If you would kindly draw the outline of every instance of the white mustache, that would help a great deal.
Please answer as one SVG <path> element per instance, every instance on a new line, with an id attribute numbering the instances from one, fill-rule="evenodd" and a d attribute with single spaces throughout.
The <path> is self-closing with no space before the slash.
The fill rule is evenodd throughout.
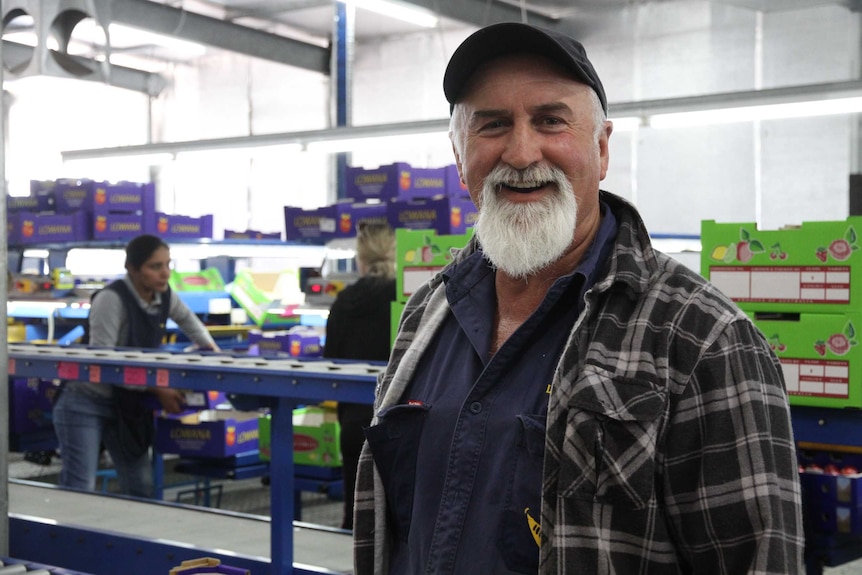
<path id="1" fill-rule="evenodd" d="M 520 170 L 499 163 L 486 177 L 485 184 L 486 189 L 490 187 L 495 190 L 502 186 L 528 188 L 554 184 L 559 190 L 561 182 L 565 181 L 566 175 L 558 168 L 546 165 L 536 165 Z"/>

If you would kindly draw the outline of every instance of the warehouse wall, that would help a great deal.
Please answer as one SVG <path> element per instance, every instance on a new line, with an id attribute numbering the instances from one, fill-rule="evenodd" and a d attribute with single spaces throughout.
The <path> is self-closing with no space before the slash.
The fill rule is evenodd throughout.
<path id="1" fill-rule="evenodd" d="M 699 234 L 701 220 L 758 221 L 767 228 L 814 219 L 840 219 L 847 216 L 848 176 L 851 170 L 857 118 L 846 116 L 659 130 L 650 128 L 617 133 L 611 139 L 611 168 L 604 187 L 636 202 L 653 232 Z M 582 38 L 613 103 L 858 79 L 859 16 L 842 7 L 824 6 L 759 15 L 749 10 L 707 2 L 647 3 L 592 23 Z M 432 33 L 415 42 L 408 37 L 363 46 L 356 63 L 355 95 L 356 121 L 364 123 L 439 117 L 447 111 L 440 86 L 446 59 L 469 30 L 453 34 Z M 402 96 L 409 86 L 411 96 Z"/>
<path id="2" fill-rule="evenodd" d="M 653 232 L 697 234 L 702 220 L 757 221 L 767 228 L 808 220 L 839 219 L 847 216 L 848 174 L 858 168 L 859 117 L 837 116 L 661 130 L 647 127 L 612 135 L 611 168 L 603 187 L 635 201 Z M 643 3 L 590 22 L 581 36 L 606 86 L 610 103 L 848 80 L 859 78 L 860 16 L 841 6 L 826 5 L 760 14 L 723 3 L 692 1 Z M 211 49 L 193 65 L 176 65 L 170 75 L 171 87 L 150 105 L 155 140 L 183 140 L 322 128 L 328 125 L 329 99 L 328 77 Z M 184 155 L 154 171 L 160 193 L 159 208 L 174 213 L 216 215 L 216 230 L 254 228 L 269 231 L 283 229 L 282 205 L 319 206 L 334 200 L 332 164 L 327 155 L 281 152 L 254 160 L 239 153 Z M 447 58 L 472 29 L 465 28 L 445 32 L 433 31 L 356 43 L 353 76 L 353 124 L 363 125 L 447 117 L 448 109 L 440 88 Z M 60 177 L 48 175 L 57 165 L 56 153 L 43 157 L 49 147 L 21 143 L 29 118 L 45 109 L 65 136 L 55 150 L 139 143 L 146 140 L 148 107 L 140 95 L 113 89 L 119 110 L 106 117 L 105 95 L 83 97 L 84 105 L 32 95 L 16 104 L 11 123 L 10 173 L 17 169 L 23 153 L 31 164 L 43 166 L 29 177 Z M 353 153 L 350 163 L 370 167 L 399 160 L 430 167 L 452 163 L 451 149 L 444 137 L 431 146 L 398 144 L 396 148 L 366 149 Z"/>
<path id="3" fill-rule="evenodd" d="M 194 67 L 184 66 L 176 70 L 169 93 L 159 99 L 161 140 L 176 141 L 322 129 L 327 126 L 328 102 L 328 79 L 321 75 L 211 49 Z M 325 155 L 280 151 L 251 156 L 241 151 L 180 154 L 175 162 L 161 168 L 157 175 L 162 209 L 175 213 L 195 215 L 214 212 L 217 234 L 223 229 L 277 231 L 284 229 L 282 205 L 296 205 L 310 208 L 325 204 L 330 191 L 329 158 Z"/>

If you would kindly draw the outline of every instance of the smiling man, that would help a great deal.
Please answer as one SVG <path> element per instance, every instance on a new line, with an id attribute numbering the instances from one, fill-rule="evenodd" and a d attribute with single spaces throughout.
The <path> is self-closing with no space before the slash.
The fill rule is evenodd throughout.
<path id="1" fill-rule="evenodd" d="M 633 205 L 598 188 L 609 167 L 607 102 L 601 82 L 580 43 L 563 35 L 522 24 L 498 24 L 474 33 L 455 51 L 444 76 L 444 92 L 452 107 L 450 135 L 459 172 L 480 212 L 473 239 L 440 274 L 417 291 L 406 306 L 387 370 L 381 380 L 357 482 L 355 529 L 356 575 L 557 573 L 600 574 L 802 574 L 802 531 L 798 475 L 788 408 L 780 366 L 761 334 L 736 306 L 701 277 L 651 247 L 646 229 Z"/>

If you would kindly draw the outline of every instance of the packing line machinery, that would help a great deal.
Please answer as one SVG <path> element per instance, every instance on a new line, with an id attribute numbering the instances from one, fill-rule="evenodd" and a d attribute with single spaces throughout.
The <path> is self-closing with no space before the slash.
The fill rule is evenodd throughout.
<path id="1" fill-rule="evenodd" d="M 257 398 L 270 409 L 272 437 L 293 437 L 292 412 L 297 405 L 331 400 L 358 403 L 372 403 L 377 378 L 384 366 L 366 363 L 244 356 L 207 352 L 184 353 L 155 350 L 26 344 L 8 345 L 8 372 L 10 376 L 36 377 L 44 379 L 77 380 L 116 385 L 160 386 L 200 392 L 217 391 L 244 398 Z M 273 445 L 270 466 L 271 485 L 270 572 L 274 575 L 312 572 L 331 572 L 326 569 L 315 571 L 306 565 L 301 569 L 294 566 L 294 507 L 293 490 L 294 472 L 292 442 L 289 449 Z M 15 493 L 10 484 L 10 495 Z"/>

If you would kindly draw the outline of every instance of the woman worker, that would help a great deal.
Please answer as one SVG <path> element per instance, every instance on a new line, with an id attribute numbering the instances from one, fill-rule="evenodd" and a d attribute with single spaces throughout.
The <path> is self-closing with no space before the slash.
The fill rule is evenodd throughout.
<path id="1" fill-rule="evenodd" d="M 94 491 L 101 446 L 105 446 L 116 469 L 121 494 L 151 498 L 153 486 L 152 468 L 149 453 L 153 428 L 152 402 L 147 401 L 149 394 L 154 394 L 165 411 L 175 413 L 182 411 L 184 397 L 181 391 L 168 388 L 134 388 L 78 381 L 65 382 L 53 410 L 54 425 L 59 442 L 62 465 L 60 486 Z M 127 243 L 125 266 L 127 274 L 93 295 L 89 316 L 89 344 L 98 347 L 129 347 L 156 348 L 162 343 L 168 317 L 176 322 L 185 335 L 199 347 L 219 350 L 203 324 L 169 287 L 170 267 L 170 249 L 160 238 L 150 235 L 141 235 Z"/>
<path id="2" fill-rule="evenodd" d="M 340 292 L 331 308 L 326 327 L 324 357 L 355 360 L 388 360 L 391 343 L 391 304 L 396 298 L 395 261 L 395 232 L 386 224 L 360 222 L 357 231 L 357 262 L 360 279 Z M 372 405 L 339 402 L 338 407 L 344 488 L 344 511 L 342 528 L 352 529 L 353 522 L 355 478 L 359 456 L 365 438 L 363 428 L 370 424 L 373 414 Z"/>

